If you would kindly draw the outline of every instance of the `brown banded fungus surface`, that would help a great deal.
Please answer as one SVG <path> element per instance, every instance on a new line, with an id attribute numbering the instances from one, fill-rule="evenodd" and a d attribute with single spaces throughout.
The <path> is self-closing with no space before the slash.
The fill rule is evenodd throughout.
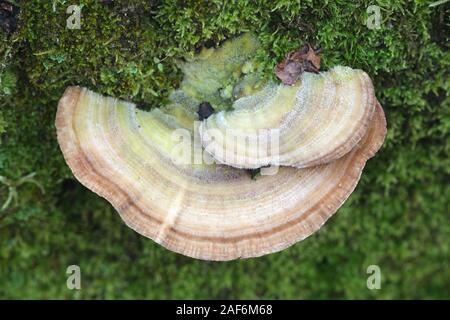
<path id="1" fill-rule="evenodd" d="M 119 213 L 128 226 L 173 251 L 196 258 L 210 260 L 227 260 L 259 256 L 281 250 L 305 238 L 320 228 L 337 210 L 356 187 L 366 161 L 376 153 L 384 140 L 386 125 L 383 110 L 376 100 L 370 78 L 361 71 L 338 67 L 321 74 L 303 74 L 293 86 L 281 85 L 261 80 L 258 68 L 250 59 L 259 45 L 251 35 L 245 35 L 224 44 L 220 49 L 206 49 L 197 57 L 181 66 L 185 76 L 180 88 L 172 93 L 170 104 L 148 112 L 140 110 L 133 104 L 97 94 L 84 88 L 69 87 L 59 102 L 56 120 L 58 140 L 66 161 L 79 181 L 87 187 L 109 201 Z M 293 123 L 280 134 L 281 163 L 268 162 L 282 165 L 275 174 L 259 176 L 255 181 L 249 177 L 247 170 L 236 168 L 239 164 L 224 165 L 222 159 L 217 159 L 212 149 L 205 152 L 200 134 L 205 132 L 205 126 L 213 125 L 220 129 L 224 122 L 218 120 L 225 115 L 227 125 L 233 128 L 239 126 L 249 131 L 260 128 L 279 128 L 286 122 Z M 218 112 L 199 122 L 198 105 L 207 101 Z M 180 144 L 180 138 L 189 140 L 188 152 Z M 302 95 L 310 97 L 308 101 L 303 100 Z"/>

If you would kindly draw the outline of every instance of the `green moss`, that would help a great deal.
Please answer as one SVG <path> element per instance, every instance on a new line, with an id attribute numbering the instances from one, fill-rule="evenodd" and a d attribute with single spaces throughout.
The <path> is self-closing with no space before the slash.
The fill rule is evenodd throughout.
<path id="1" fill-rule="evenodd" d="M 450 149 L 450 100 L 449 4 L 431 7 L 421 1 L 377 1 L 383 16 L 380 30 L 369 30 L 364 23 L 370 1 L 276 1 L 209 1 L 207 6 L 201 1 L 116 1 L 110 5 L 91 0 L 76 1 L 83 5 L 81 30 L 70 30 L 65 27 L 68 1 L 29 1 L 16 1 L 21 6 L 20 29 L 12 35 L 1 35 L 0 54 L 7 52 L 0 71 L 6 70 L 16 78 L 15 85 L 1 86 L 0 92 L 11 92 L 0 97 L 0 175 L 14 182 L 35 171 L 34 178 L 45 188 L 45 195 L 33 183 L 18 186 L 18 202 L 0 213 L 0 297 L 7 298 L 407 298 L 448 298 L 450 274 L 446 267 L 450 251 L 449 201 Z M 75 182 L 61 155 L 55 138 L 54 119 L 58 99 L 67 85 L 80 84 L 96 91 L 131 100 L 144 107 L 155 107 L 164 104 L 170 90 L 178 86 L 181 79 L 177 61 L 190 57 L 205 44 L 213 45 L 248 31 L 253 32 L 260 42 L 257 58 L 258 69 L 270 78 L 274 64 L 305 41 L 323 48 L 323 69 L 339 64 L 362 68 L 372 76 L 379 99 L 385 109 L 388 120 L 388 136 L 380 153 L 368 163 L 361 182 L 344 207 L 316 234 L 283 252 L 256 259 L 223 263 L 199 262 L 170 252 L 128 229 L 107 203 Z M 66 267 L 71 264 L 81 265 L 83 290 L 75 292 L 65 288 Z M 382 290 L 371 291 L 366 288 L 366 267 L 371 264 L 379 265 L 382 272 Z M 7 197 L 8 189 L 0 185 L 0 203 Z"/>
<path id="2" fill-rule="evenodd" d="M 17 83 L 17 76 L 14 71 L 10 70 L 6 70 L 1 74 L 0 75 L 0 95 L 3 96 L 11 95 L 14 93 Z"/>

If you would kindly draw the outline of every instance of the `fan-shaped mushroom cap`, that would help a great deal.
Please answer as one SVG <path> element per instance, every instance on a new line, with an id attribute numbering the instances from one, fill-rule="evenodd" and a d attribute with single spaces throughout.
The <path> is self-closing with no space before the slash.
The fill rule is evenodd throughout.
<path id="1" fill-rule="evenodd" d="M 375 105 L 374 89 L 371 80 L 364 71 L 339 66 L 320 74 L 304 73 L 294 86 L 278 85 L 271 83 L 257 93 L 237 100 L 233 104 L 234 110 L 218 112 L 204 121 L 200 128 L 203 146 L 218 162 L 239 168 L 257 168 L 268 165 L 283 165 L 301 168 L 329 162 L 341 157 L 350 151 L 366 133 Z"/>
<path id="2" fill-rule="evenodd" d="M 65 158 L 77 179 L 87 187 L 109 201 L 119 213 L 126 224 L 141 234 L 154 240 L 169 249 L 192 257 L 210 260 L 227 260 L 262 255 L 281 250 L 306 237 L 315 231 L 336 211 L 355 188 L 367 159 L 373 156 L 381 145 L 385 134 L 385 121 L 382 109 L 378 106 L 365 136 L 354 149 L 341 158 L 328 164 L 304 169 L 281 167 L 276 175 L 262 176 L 255 181 L 250 179 L 246 171 L 218 165 L 194 164 L 178 164 L 171 161 L 171 156 L 180 142 L 172 138 L 174 129 L 194 130 L 195 113 L 173 104 L 162 111 L 158 109 L 146 112 L 137 109 L 133 104 L 102 96 L 78 87 L 69 87 L 59 102 L 56 120 L 58 141 Z M 359 72 L 357 78 L 365 78 Z M 194 146 L 196 150 L 202 147 Z"/>

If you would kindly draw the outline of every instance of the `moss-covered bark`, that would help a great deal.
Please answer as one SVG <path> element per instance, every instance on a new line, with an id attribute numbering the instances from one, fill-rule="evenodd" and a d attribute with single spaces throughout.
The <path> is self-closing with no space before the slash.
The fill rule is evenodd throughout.
<path id="1" fill-rule="evenodd" d="M 449 209 L 450 205 L 449 160 L 450 100 L 449 3 L 431 7 L 423 1 L 270 1 L 143 1 L 78 1 L 82 6 L 81 30 L 66 29 L 66 9 L 73 2 L 62 0 L 44 1 L 14 1 L 20 6 L 19 29 L 10 35 L 2 31 L 0 39 L 0 175 L 14 181 L 32 172 L 45 189 L 45 195 L 31 182 L 17 186 L 18 198 L 0 213 L 0 297 L 7 298 L 371 298 L 448 298 L 450 241 Z M 253 31 L 263 44 L 258 57 L 269 78 L 274 64 L 305 41 L 324 48 L 322 69 L 338 64 L 361 68 L 373 77 L 378 97 L 385 109 L 388 120 L 388 137 L 379 155 L 368 163 L 365 175 L 351 199 L 328 224 L 313 236 L 283 252 L 256 259 L 223 263 L 211 263 L 193 260 L 170 252 L 128 229 L 108 204 L 74 181 L 56 143 L 54 121 L 57 101 L 67 85 L 80 84 L 96 91 L 131 100 L 146 108 L 158 107 L 181 79 L 176 61 L 191 55 L 203 45 L 213 45 L 245 31 Z M 71 264 L 81 265 L 83 290 L 71 291 L 66 288 L 66 267 Z M 366 286 L 366 267 L 373 263 L 382 269 L 382 290 L 369 291 Z M 365 24 L 367 7 L 372 4 L 381 6 L 381 30 L 371 30 Z M 7 199 L 9 188 L 0 185 L 0 202 Z"/>

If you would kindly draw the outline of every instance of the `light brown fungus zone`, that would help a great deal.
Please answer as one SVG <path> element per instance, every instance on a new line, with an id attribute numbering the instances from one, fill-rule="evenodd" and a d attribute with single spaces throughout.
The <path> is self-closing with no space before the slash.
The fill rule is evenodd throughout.
<path id="1" fill-rule="evenodd" d="M 155 137 L 134 125 L 134 114 L 155 124 L 167 121 L 177 126 L 177 119 L 157 111 L 145 112 L 136 109 L 134 105 L 105 97 L 79 87 L 68 87 L 59 103 L 56 118 L 57 138 L 65 159 L 77 179 L 88 188 L 111 203 L 129 227 L 173 251 L 195 258 L 209 260 L 227 260 L 259 256 L 281 250 L 307 237 L 320 228 L 337 210 L 356 187 L 366 161 L 375 155 L 382 144 L 386 133 L 386 121 L 381 106 L 375 101 L 375 110 L 366 134 L 351 151 L 342 157 L 329 163 L 307 168 L 280 167 L 277 175 L 263 176 L 254 181 L 250 179 L 245 171 L 220 165 L 193 167 L 188 165 L 181 168 L 167 159 L 164 149 L 155 143 Z"/>

